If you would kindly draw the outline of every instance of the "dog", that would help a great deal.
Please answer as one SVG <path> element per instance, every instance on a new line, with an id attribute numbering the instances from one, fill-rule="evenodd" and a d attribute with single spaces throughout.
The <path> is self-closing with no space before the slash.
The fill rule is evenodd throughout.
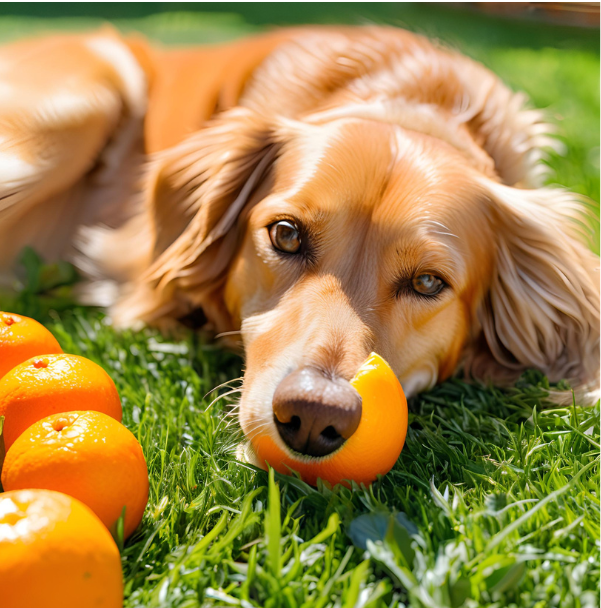
<path id="1" fill-rule="evenodd" d="M 45 259 L 70 258 L 87 278 L 82 300 L 107 307 L 116 326 L 151 323 L 164 327 L 202 314 L 213 331 L 242 341 L 246 363 L 239 417 L 244 434 L 269 433 L 282 448 L 310 456 L 323 456 L 338 448 L 354 432 L 361 401 L 348 382 L 372 350 L 387 359 L 409 396 L 428 389 L 461 369 L 471 377 L 500 384 L 512 382 L 528 367 L 543 371 L 551 381 L 568 380 L 584 394 L 597 389 L 599 374 L 599 303 L 598 258 L 582 243 L 586 222 L 583 200 L 565 189 L 542 187 L 545 153 L 554 142 L 543 116 L 479 63 L 412 33 L 391 27 L 360 27 L 303 27 L 276 31 L 224 45 L 164 51 L 139 37 L 124 38 L 110 29 L 79 35 L 55 35 L 10 44 L 0 52 L 0 257 L 5 280 L 21 247 L 31 244 Z"/>

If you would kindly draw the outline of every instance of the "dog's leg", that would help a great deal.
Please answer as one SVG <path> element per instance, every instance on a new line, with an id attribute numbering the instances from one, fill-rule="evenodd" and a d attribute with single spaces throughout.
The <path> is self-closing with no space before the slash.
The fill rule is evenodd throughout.
<path id="1" fill-rule="evenodd" d="M 125 167 L 138 147 L 141 158 L 142 128 L 147 96 L 146 77 L 132 53 L 116 34 L 109 30 L 87 35 L 60 35 L 15 43 L 0 49 L 0 282 L 8 278 L 16 256 L 24 245 L 31 245 L 44 257 L 51 259 L 68 255 L 75 230 L 79 225 L 101 219 L 107 207 L 123 194 Z"/>

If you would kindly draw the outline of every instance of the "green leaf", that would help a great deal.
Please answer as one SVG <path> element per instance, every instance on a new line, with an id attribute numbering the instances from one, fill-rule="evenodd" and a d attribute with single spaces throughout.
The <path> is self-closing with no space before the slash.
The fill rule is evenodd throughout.
<path id="1" fill-rule="evenodd" d="M 411 538 L 406 528 L 400 525 L 394 518 L 390 518 L 385 538 L 385 542 L 391 549 L 395 555 L 398 562 L 407 567 L 412 569 L 415 553 L 411 545 Z"/>
<path id="2" fill-rule="evenodd" d="M 348 535 L 355 546 L 363 550 L 367 550 L 367 540 L 374 542 L 384 540 L 388 526 L 389 515 L 385 513 L 372 513 L 359 516 L 351 522 L 348 531 Z"/>
<path id="3" fill-rule="evenodd" d="M 392 514 L 384 511 L 380 511 L 362 515 L 354 519 L 351 523 L 348 530 L 348 534 L 355 546 L 363 550 L 367 549 L 367 540 L 376 541 L 384 541 L 389 527 L 389 522 L 393 520 L 395 529 L 399 528 L 405 530 L 407 537 L 418 533 L 417 527 L 408 519 L 404 513 L 400 513 Z M 402 536 L 404 543 L 406 538 Z"/>
<path id="4" fill-rule="evenodd" d="M 461 578 L 450 586 L 450 592 L 451 608 L 460 608 L 464 606 L 465 600 L 471 597 L 471 585 L 469 579 Z"/>
<path id="5" fill-rule="evenodd" d="M 516 588 L 526 570 L 526 564 L 523 562 L 519 562 L 499 569 L 492 575 L 486 579 L 486 584 L 491 592 L 502 593 L 508 590 Z"/>
<path id="6" fill-rule="evenodd" d="M 394 514 L 395 523 L 402 527 L 406 529 L 407 533 L 410 535 L 415 535 L 419 533 L 418 527 L 410 520 L 408 518 L 404 512 L 398 512 Z"/>

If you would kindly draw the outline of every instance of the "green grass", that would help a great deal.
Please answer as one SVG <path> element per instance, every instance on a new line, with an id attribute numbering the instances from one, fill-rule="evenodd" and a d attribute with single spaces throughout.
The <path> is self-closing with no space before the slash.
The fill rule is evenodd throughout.
<path id="1" fill-rule="evenodd" d="M 51 314 L 50 327 L 66 351 L 83 355 L 103 365 L 115 380 L 123 401 L 124 423 L 139 437 L 148 461 L 151 495 L 142 525 L 122 551 L 128 607 L 265 606 L 454 606 L 598 606 L 599 566 L 599 407 L 546 409 L 546 382 L 539 374 L 528 373 L 513 390 L 503 391 L 451 381 L 412 401 L 407 444 L 393 470 L 369 489 L 312 488 L 295 479 L 282 477 L 268 483 L 268 474 L 235 461 L 235 448 L 240 437 L 226 399 L 215 402 L 213 387 L 240 375 L 240 360 L 192 334 L 171 341 L 152 330 L 116 333 L 99 313 L 75 309 Z M 23 301 L 16 308 L 36 315 Z"/>
<path id="2" fill-rule="evenodd" d="M 588 608 L 599 605 L 599 474 L 600 406 L 552 409 L 546 401 L 548 384 L 541 375 L 530 371 L 513 389 L 504 391 L 452 380 L 411 401 L 407 443 L 394 469 L 369 489 L 311 488 L 296 479 L 266 473 L 235 461 L 235 448 L 241 436 L 235 421 L 235 393 L 209 405 L 229 388 L 212 389 L 241 375 L 242 360 L 216 346 L 205 336 L 186 333 L 169 339 L 152 330 L 115 332 L 101 312 L 72 306 L 66 296 L 72 278 L 66 266 L 41 267 L 30 253 L 25 259 L 28 278 L 17 297 L 0 299 L 0 307 L 39 318 L 55 333 L 65 351 L 83 355 L 103 365 L 115 380 L 123 401 L 124 421 L 142 443 L 149 467 L 150 497 L 143 523 L 122 549 L 127 608 L 222 606 L 310 607 L 399 606 L 443 608 L 464 606 Z M 437 35 L 479 58 L 559 118 L 569 154 L 549 160 L 558 181 L 599 201 L 599 50 L 588 32 L 505 22 L 412 5 L 379 5 L 362 11 L 372 20 L 401 21 Z M 137 19 L 130 4 L 113 16 L 121 29 L 137 28 L 165 42 L 226 39 L 261 27 L 270 20 L 334 20 L 336 9 L 328 4 L 285 12 L 281 5 L 256 5 L 253 15 L 153 15 Z M 50 21 L 13 15 L 0 18 L 0 39 L 48 27 Z M 63 16 L 53 26 L 74 28 L 98 23 L 88 16 L 72 21 Z M 349 12 L 344 20 L 358 20 Z"/>

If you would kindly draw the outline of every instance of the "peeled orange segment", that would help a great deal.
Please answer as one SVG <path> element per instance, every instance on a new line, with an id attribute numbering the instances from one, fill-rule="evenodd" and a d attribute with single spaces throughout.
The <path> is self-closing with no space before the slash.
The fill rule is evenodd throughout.
<path id="1" fill-rule="evenodd" d="M 50 416 L 30 426 L 12 445 L 6 455 L 1 476 L 2 486 L 7 490 L 38 488 L 62 492 L 79 500 L 91 509 L 108 528 L 114 526 L 125 506 L 124 537 L 131 535 L 141 521 L 148 500 L 149 486 L 147 467 L 142 448 L 134 435 L 123 425 L 101 412 L 89 411 L 75 411 Z"/>
<path id="2" fill-rule="evenodd" d="M 15 366 L 32 357 L 45 354 L 62 353 L 61 347 L 50 331 L 33 319 L 20 315 L 0 311 L 0 379 Z"/>
<path id="3" fill-rule="evenodd" d="M 357 430 L 336 452 L 320 458 L 305 456 L 291 452 L 279 437 L 265 434 L 254 437 L 251 444 L 261 466 L 270 465 L 279 473 L 289 474 L 291 470 L 297 471 L 305 482 L 315 486 L 318 477 L 334 485 L 348 480 L 366 484 L 372 483 L 378 474 L 385 474 L 393 467 L 404 445 L 408 422 L 407 402 L 401 386 L 393 371 L 383 358 L 373 352 L 358 371 L 351 383 L 362 398 L 362 416 Z"/>
<path id="4" fill-rule="evenodd" d="M 97 364 L 83 357 L 67 354 L 51 354 L 32 358 L 16 366 L 0 380 L 0 415 L 5 417 L 3 434 L 7 451 L 17 437 L 35 422 L 51 414 L 85 409 L 103 412 L 120 422 L 122 417 L 121 404 L 117 390 L 110 376 Z"/>
<path id="5" fill-rule="evenodd" d="M 105 608 L 121 608 L 123 603 L 123 586 L 119 551 L 109 532 L 90 509 L 77 500 L 58 492 L 42 490 L 21 490 L 0 494 L 0 607 L 5 608 L 80 608 L 98 606 Z"/>

